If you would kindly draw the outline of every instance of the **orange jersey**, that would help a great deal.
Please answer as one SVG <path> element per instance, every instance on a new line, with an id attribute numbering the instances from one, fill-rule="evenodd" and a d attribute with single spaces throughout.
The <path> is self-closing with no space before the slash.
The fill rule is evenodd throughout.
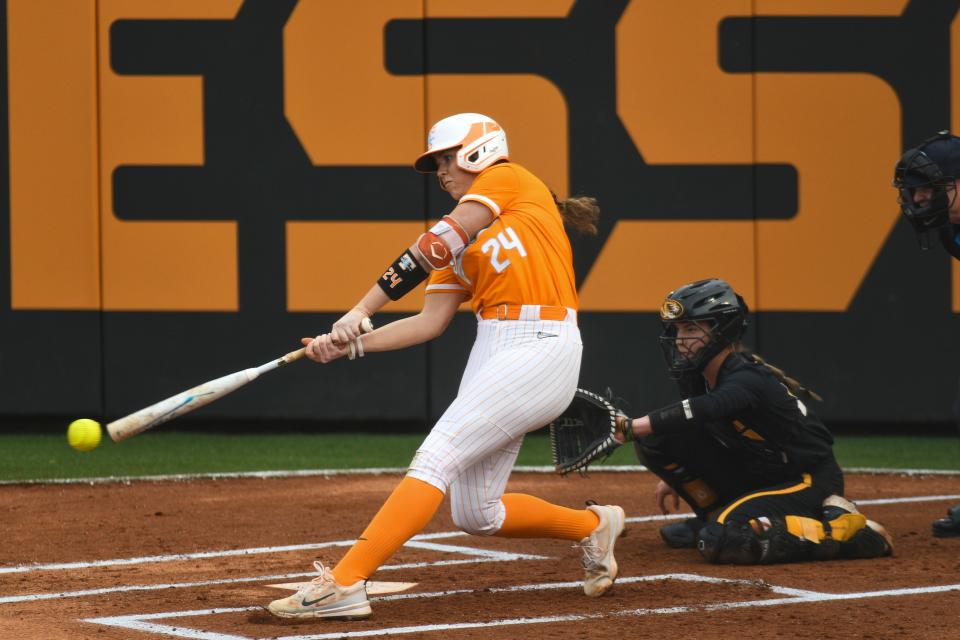
<path id="1" fill-rule="evenodd" d="M 426 287 L 426 294 L 467 292 L 474 312 L 504 304 L 566 307 L 576 310 L 578 305 L 570 242 L 551 192 L 542 181 L 520 165 L 509 162 L 494 165 L 480 172 L 460 202 L 475 201 L 487 206 L 495 216 L 491 225 L 479 232 L 476 237 L 454 260 L 450 267 L 432 272 Z"/>

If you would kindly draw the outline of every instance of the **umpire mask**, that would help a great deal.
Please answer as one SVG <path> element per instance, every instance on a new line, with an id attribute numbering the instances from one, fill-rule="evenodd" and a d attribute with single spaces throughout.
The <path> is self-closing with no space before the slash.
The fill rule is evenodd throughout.
<path id="1" fill-rule="evenodd" d="M 960 138 L 953 136 L 947 131 L 942 131 L 917 146 L 906 151 L 896 165 L 893 185 L 898 191 L 898 200 L 902 212 L 916 231 L 921 248 L 925 250 L 929 248 L 929 233 L 949 223 L 949 211 L 957 196 L 955 182 L 960 173 Z M 930 198 L 917 203 L 914 198 L 918 188 L 930 188 Z"/>

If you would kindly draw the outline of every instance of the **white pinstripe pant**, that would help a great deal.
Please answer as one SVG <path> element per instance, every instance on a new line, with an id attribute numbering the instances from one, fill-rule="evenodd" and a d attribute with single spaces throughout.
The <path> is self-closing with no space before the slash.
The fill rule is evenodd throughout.
<path id="1" fill-rule="evenodd" d="M 572 399 L 578 382 L 582 351 L 581 336 L 573 321 L 522 320 L 514 321 L 479 320 L 477 337 L 461 382 L 457 397 L 434 426 L 414 457 L 408 475 L 435 486 L 445 493 L 449 489 L 454 523 L 464 532 L 489 536 L 500 529 L 506 515 L 501 499 L 525 434 L 548 424 L 566 408 Z"/>

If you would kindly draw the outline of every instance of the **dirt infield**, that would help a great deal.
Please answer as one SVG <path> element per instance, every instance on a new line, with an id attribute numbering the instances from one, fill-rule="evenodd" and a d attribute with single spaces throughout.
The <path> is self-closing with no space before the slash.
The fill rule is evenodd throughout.
<path id="1" fill-rule="evenodd" d="M 399 480 L 397 475 L 143 482 L 129 484 L 0 486 L 0 514 L 5 544 L 0 549 L 0 638 L 61 639 L 193 638 L 198 639 L 405 637 L 430 639 L 585 638 L 795 638 L 946 639 L 960 637 L 960 539 L 932 539 L 929 523 L 960 498 L 960 476 L 848 475 L 848 493 L 868 516 L 885 524 L 896 537 L 895 558 L 761 567 L 710 566 L 694 551 L 668 549 L 660 542 L 653 495 L 654 477 L 647 473 L 597 473 L 586 479 L 515 473 L 508 488 L 576 507 L 587 499 L 623 505 L 628 515 L 628 534 L 617 544 L 621 578 L 611 594 L 595 600 L 582 595 L 577 553 L 565 542 L 471 537 L 457 533 L 445 507 L 424 533 L 404 548 L 373 579 L 418 582 L 411 591 L 373 599 L 374 617 L 360 622 L 280 621 L 265 613 L 261 606 L 287 593 L 265 585 L 308 580 L 312 559 L 337 560 Z"/>

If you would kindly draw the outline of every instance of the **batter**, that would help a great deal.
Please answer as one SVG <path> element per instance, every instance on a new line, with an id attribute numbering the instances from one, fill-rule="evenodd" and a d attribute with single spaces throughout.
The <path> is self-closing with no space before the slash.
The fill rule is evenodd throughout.
<path id="1" fill-rule="evenodd" d="M 363 584 L 396 550 L 425 527 L 448 493 L 455 524 L 469 534 L 524 538 L 556 538 L 578 542 L 585 572 L 584 593 L 595 598 L 609 590 L 618 574 L 613 548 L 624 527 L 624 511 L 618 506 L 593 505 L 575 510 L 528 495 L 503 493 L 525 434 L 546 425 L 566 408 L 575 393 L 582 353 L 571 246 L 563 226 L 594 234 L 599 211 L 593 198 L 575 198 L 558 202 L 547 186 L 529 171 L 510 160 L 505 132 L 492 118 L 467 112 L 440 120 L 429 132 L 427 150 L 414 163 L 418 171 L 436 174 L 441 187 L 457 201 L 455 209 L 405 250 L 352 310 L 335 323 L 330 333 L 303 340 L 308 358 L 321 363 L 424 343 L 442 333 L 462 303 L 469 300 L 478 321 L 477 336 L 455 400 L 440 418 L 415 455 L 408 472 L 351 549 L 333 569 L 320 566 L 320 576 L 298 593 L 270 604 L 270 612 L 281 617 L 342 619 L 367 617 L 372 613 Z M 398 299 L 426 280 L 425 304 L 420 314 L 388 324 L 363 335 L 359 324 L 389 301 Z"/>

